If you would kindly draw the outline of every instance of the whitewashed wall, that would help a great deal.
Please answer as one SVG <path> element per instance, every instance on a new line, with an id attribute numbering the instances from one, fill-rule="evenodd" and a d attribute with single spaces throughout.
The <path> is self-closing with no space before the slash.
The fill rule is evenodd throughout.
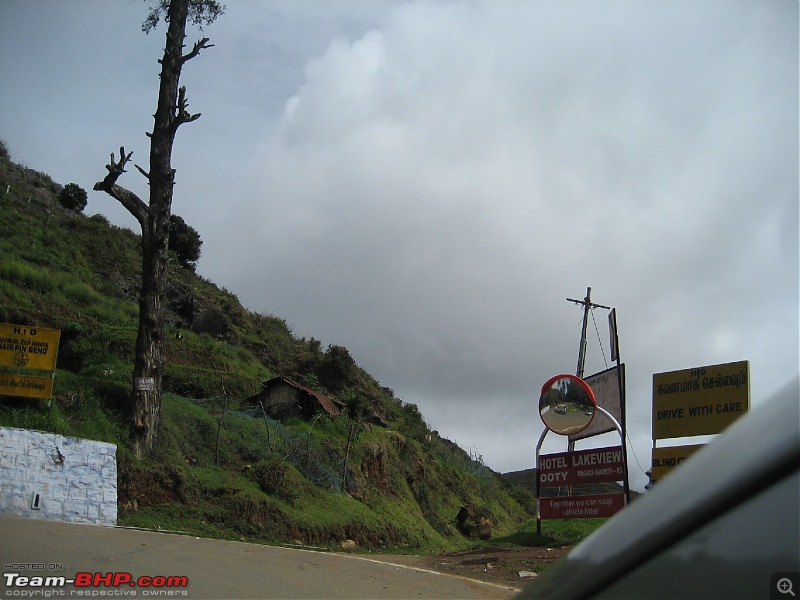
<path id="1" fill-rule="evenodd" d="M 116 444 L 86 440 L 54 434 L 13 428 L 0 428 L 0 514 L 70 522 L 117 525 L 117 477 Z"/>

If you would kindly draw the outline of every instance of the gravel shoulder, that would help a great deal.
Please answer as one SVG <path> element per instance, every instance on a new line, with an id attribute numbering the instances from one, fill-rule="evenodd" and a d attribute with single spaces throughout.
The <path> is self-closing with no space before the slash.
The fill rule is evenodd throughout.
<path id="1" fill-rule="evenodd" d="M 406 555 L 374 555 L 369 558 L 468 578 L 516 589 L 524 588 L 538 573 L 571 550 L 572 546 L 561 547 L 493 547 L 428 556 Z"/>

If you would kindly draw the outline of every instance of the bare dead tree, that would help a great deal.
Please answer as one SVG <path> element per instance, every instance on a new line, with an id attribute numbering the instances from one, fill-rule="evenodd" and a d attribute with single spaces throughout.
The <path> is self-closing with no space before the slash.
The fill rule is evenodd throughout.
<path id="1" fill-rule="evenodd" d="M 168 25 L 164 55 L 159 61 L 161 67 L 158 102 L 152 132 L 146 134 L 150 139 L 150 157 L 149 172 L 136 164 L 138 171 L 148 179 L 150 190 L 149 203 L 145 203 L 134 193 L 118 185 L 118 180 L 133 156 L 121 147 L 118 161 L 112 152 L 105 178 L 93 186 L 95 190 L 105 192 L 121 203 L 139 222 L 142 232 L 142 277 L 138 331 L 136 343 L 131 395 L 132 407 L 131 425 L 135 455 L 141 458 L 153 447 L 160 427 L 164 347 L 164 293 L 167 279 L 169 226 L 175 174 L 171 161 L 174 140 L 178 128 L 183 124 L 197 120 L 201 113 L 189 114 L 185 87 L 179 87 L 182 66 L 212 44 L 204 36 L 187 54 L 183 54 L 187 18 L 198 24 L 211 22 L 225 9 L 214 0 L 158 0 L 142 28 L 150 32 L 162 16 Z"/>

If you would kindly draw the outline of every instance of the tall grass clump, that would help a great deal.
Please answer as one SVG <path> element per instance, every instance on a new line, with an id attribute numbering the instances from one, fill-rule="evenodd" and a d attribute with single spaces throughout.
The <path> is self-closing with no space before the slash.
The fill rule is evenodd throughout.
<path id="1" fill-rule="evenodd" d="M 50 293 L 55 289 L 56 285 L 52 274 L 45 270 L 34 267 L 27 263 L 11 260 L 0 265 L 0 278 L 16 285 L 41 293 Z"/>
<path id="2" fill-rule="evenodd" d="M 71 282 L 64 285 L 62 290 L 67 299 L 81 306 L 88 306 L 102 302 L 103 297 L 95 291 L 92 287 L 85 283 L 81 282 Z"/>

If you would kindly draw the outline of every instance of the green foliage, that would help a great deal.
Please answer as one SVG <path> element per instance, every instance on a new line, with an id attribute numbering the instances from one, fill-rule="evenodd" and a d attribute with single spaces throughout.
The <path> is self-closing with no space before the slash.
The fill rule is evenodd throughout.
<path id="1" fill-rule="evenodd" d="M 66 435 L 109 442 L 124 447 L 127 441 L 127 430 L 121 422 L 117 401 L 108 389 L 64 371 L 57 371 L 54 381 L 54 398 L 50 400 L 35 400 L 20 398 L 6 398 L 0 405 L 0 423 L 4 426 L 46 431 Z"/>
<path id="2" fill-rule="evenodd" d="M 259 461 L 246 471 L 265 493 L 276 496 L 281 499 L 292 504 L 300 497 L 305 479 L 290 465 L 277 459 Z"/>
<path id="3" fill-rule="evenodd" d="M 105 216 L 99 213 L 89 216 L 89 221 L 92 223 L 96 223 L 102 226 L 108 227 L 112 227 L 111 224 Z"/>
<path id="4" fill-rule="evenodd" d="M 0 278 L 18 286 L 24 287 L 34 292 L 46 294 L 56 288 L 53 275 L 45 269 L 39 268 L 28 263 L 11 260 L 0 264 Z"/>
<path id="5" fill-rule="evenodd" d="M 348 415 L 352 418 L 360 422 L 366 421 L 370 420 L 374 413 L 372 402 L 366 397 L 353 390 L 349 390 L 339 395 L 339 399 L 344 402 L 347 408 Z"/>
<path id="6" fill-rule="evenodd" d="M 33 180 L 33 185 L 36 187 L 49 188 L 47 189 L 53 190 L 54 186 L 54 182 L 50 176 L 46 173 L 42 171 L 34 171 L 35 178 Z"/>
<path id="7" fill-rule="evenodd" d="M 169 249 L 175 251 L 179 264 L 183 267 L 187 268 L 194 272 L 196 264 L 200 257 L 201 251 L 202 241 L 198 232 L 190 226 L 179 216 L 174 214 L 170 216 L 169 237 Z"/>
<path id="8" fill-rule="evenodd" d="M 69 183 L 60 191 L 58 198 L 60 203 L 64 208 L 78 212 L 80 212 L 84 210 L 87 204 L 88 198 L 86 191 L 76 184 L 74 183 Z"/>
<path id="9" fill-rule="evenodd" d="M 10 158 L 10 154 L 8 149 L 7 144 L 4 139 L 0 139 L 0 159 L 7 160 L 11 159 Z"/>
<path id="10" fill-rule="evenodd" d="M 196 0 L 189 3 L 189 22 L 197 26 L 202 30 L 204 26 L 208 26 L 219 16 L 224 14 L 225 6 L 214 0 Z M 154 30 L 162 19 L 168 21 L 169 4 L 171 0 L 153 0 L 150 12 L 142 25 L 142 31 L 149 33 Z"/>
<path id="11" fill-rule="evenodd" d="M 109 324 L 85 323 L 74 321 L 64 323 L 61 328 L 61 339 L 58 358 L 60 365 L 73 371 L 95 377 L 101 375 L 110 379 L 117 379 L 122 376 L 130 374 L 131 369 L 124 369 L 121 365 L 131 365 L 135 340 L 135 330 L 133 322 L 127 327 L 114 326 Z"/>
<path id="12" fill-rule="evenodd" d="M 67 299 L 85 307 L 97 304 L 102 303 L 103 297 L 95 291 L 92 287 L 85 283 L 81 282 L 71 282 L 64 285 L 62 289 Z"/>
<path id="13" fill-rule="evenodd" d="M 22 399 L 12 399 L 0 405 L 0 421 L 4 426 L 52 432 L 58 434 L 69 435 L 71 431 L 70 421 L 66 418 L 65 413 L 61 405 L 57 403 L 52 403 L 48 406 Z"/>
<path id="14" fill-rule="evenodd" d="M 0 304 L 24 311 L 29 311 L 33 309 L 33 305 L 31 302 L 28 294 L 13 282 L 0 277 Z"/>
<path id="15" fill-rule="evenodd" d="M 317 373 L 322 384 L 328 389 L 334 392 L 340 391 L 347 387 L 351 386 L 355 383 L 356 367 L 355 362 L 346 348 L 338 345 L 329 345 L 317 369 Z"/>
<path id="16" fill-rule="evenodd" d="M 417 405 L 413 403 L 400 403 L 400 416 L 398 419 L 398 426 L 400 430 L 406 432 L 409 437 L 420 441 L 430 434 L 430 430 L 421 413 Z"/>
<path id="17" fill-rule="evenodd" d="M 542 527 L 542 533 L 547 540 L 551 540 L 554 545 L 569 545 L 578 543 L 584 539 L 604 524 L 609 519 L 605 518 L 596 518 L 592 519 L 573 519 L 544 521 Z"/>

